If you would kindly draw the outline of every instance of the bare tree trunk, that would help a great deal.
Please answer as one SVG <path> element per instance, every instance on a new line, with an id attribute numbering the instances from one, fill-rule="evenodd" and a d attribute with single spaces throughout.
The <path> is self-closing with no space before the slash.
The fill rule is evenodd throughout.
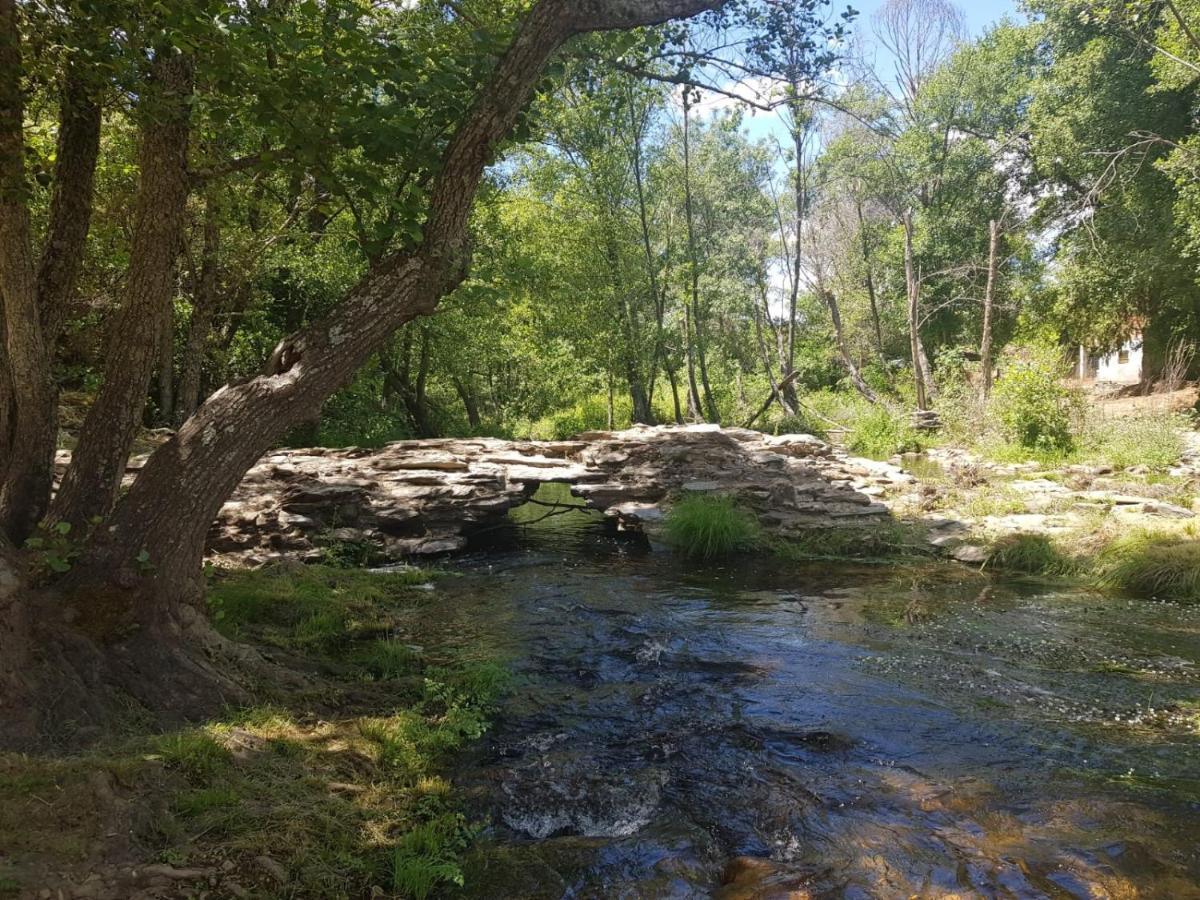
<path id="1" fill-rule="evenodd" d="M 31 533 L 47 507 L 51 486 L 56 435 L 56 402 L 51 367 L 51 352 L 42 327 L 38 298 L 25 160 L 22 60 L 15 0 L 0 0 L 0 293 L 3 297 L 5 351 L 11 393 L 7 417 L 7 463 L 0 491 L 0 534 L 19 544 Z"/>
<path id="2" fill-rule="evenodd" d="M 908 209 L 903 216 L 905 274 L 910 345 L 916 390 L 917 408 L 923 411 L 929 408 L 924 370 L 924 352 L 920 342 L 919 331 L 919 305 L 920 285 L 915 266 L 913 251 L 913 233 L 912 210 Z"/>
<path id="3" fill-rule="evenodd" d="M 180 382 L 177 402 L 176 417 L 180 423 L 190 416 L 200 404 L 202 374 L 213 327 L 220 302 L 218 288 L 220 237 L 221 231 L 218 207 L 214 191 L 210 190 L 206 199 L 200 267 L 193 294 L 191 315 L 188 325 L 181 364 Z"/>
<path id="4" fill-rule="evenodd" d="M 193 75 L 191 58 L 163 49 L 152 64 L 152 82 L 145 102 L 154 103 L 154 116 L 143 124 L 139 184 L 129 273 L 124 302 L 111 326 L 104 380 L 82 426 L 77 449 L 55 500 L 51 516 L 78 528 L 109 511 L 116 499 L 127 459 L 139 427 L 149 385 L 169 320 L 176 257 L 180 248 L 189 185 L 187 159 Z"/>
<path id="5" fill-rule="evenodd" d="M 651 359 L 647 406 L 649 411 L 648 422 L 653 420 L 652 404 L 655 391 L 656 374 L 660 361 L 664 362 L 674 393 L 676 389 L 674 374 L 665 360 L 665 328 L 666 298 L 660 290 L 657 269 L 654 259 L 644 185 L 642 153 L 642 130 L 637 120 L 632 86 L 628 92 L 628 101 L 632 140 L 632 159 L 638 203 L 640 230 L 650 293 L 655 313 L 655 333 Z M 677 395 L 676 391 L 676 417 L 680 419 Z"/>
<path id="6" fill-rule="evenodd" d="M 998 273 L 998 262 L 1000 238 L 1000 229 L 997 220 L 992 220 L 989 225 L 989 248 L 987 282 L 985 292 L 980 354 L 981 354 L 982 393 L 985 400 L 990 396 L 993 379 L 993 338 L 992 334 L 994 298 Z"/>

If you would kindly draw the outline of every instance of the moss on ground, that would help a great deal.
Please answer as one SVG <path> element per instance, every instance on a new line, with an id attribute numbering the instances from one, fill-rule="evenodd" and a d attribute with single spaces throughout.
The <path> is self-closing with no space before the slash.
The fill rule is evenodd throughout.
<path id="1" fill-rule="evenodd" d="M 316 661 L 320 674 L 316 691 L 280 697 L 278 703 L 236 710 L 204 724 L 160 734 L 137 728 L 85 753 L 67 756 L 0 754 L 0 846 L 5 848 L 6 866 L 0 869 L 0 896 L 82 879 L 93 872 L 117 882 L 139 867 L 162 865 L 199 872 L 197 888 L 216 896 L 360 897 L 374 895 L 421 898 L 463 879 L 460 861 L 475 833 L 441 773 L 451 755 L 483 734 L 508 678 L 503 667 L 409 646 L 398 634 L 404 614 L 416 611 L 427 594 L 412 588 L 431 579 L 427 571 L 375 576 L 361 571 L 295 568 L 214 575 L 208 599 L 222 631 Z"/>

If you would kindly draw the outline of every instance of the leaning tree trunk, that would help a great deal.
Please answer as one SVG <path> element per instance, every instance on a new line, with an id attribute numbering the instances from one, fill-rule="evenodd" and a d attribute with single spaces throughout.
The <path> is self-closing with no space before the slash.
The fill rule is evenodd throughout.
<path id="1" fill-rule="evenodd" d="M 155 58 L 147 101 L 154 104 L 153 116 L 143 124 L 139 182 L 129 271 L 124 302 L 110 327 L 103 383 L 81 427 L 77 448 L 54 503 L 51 516 L 78 529 L 111 509 L 119 491 L 125 466 L 141 421 L 149 384 L 160 358 L 160 351 L 169 322 L 176 259 L 181 243 L 189 184 L 187 158 L 193 78 L 193 63 L 188 56 L 163 50 Z"/>
<path id="2" fill-rule="evenodd" d="M 429 212 L 421 245 L 383 258 L 329 314 L 282 341 L 260 375 L 216 391 L 168 442 L 156 450 L 101 529 L 97 529 L 69 581 L 80 589 L 96 583 L 124 586 L 150 628 L 174 615 L 171 610 L 197 595 L 179 586 L 196 585 L 208 527 L 246 472 L 283 430 L 312 418 L 324 400 L 340 387 L 408 321 L 433 312 L 439 300 L 466 276 L 468 260 L 468 218 L 484 170 L 532 94 L 546 61 L 569 37 L 583 32 L 654 24 L 719 6 L 723 0 L 540 0 L 527 15 L 513 42 L 448 146 L 430 196 Z"/>
<path id="3" fill-rule="evenodd" d="M 527 14 L 512 43 L 446 149 L 431 195 L 422 243 L 381 259 L 329 314 L 281 341 L 260 375 L 220 389 L 148 461 L 140 475 L 99 528 L 93 529 L 78 564 L 58 588 L 75 621 L 64 638 L 58 629 L 38 634 L 39 652 L 73 639 L 95 652 L 60 654 L 49 663 L 70 662 L 76 677 L 99 689 L 115 683 L 162 711 L 172 707 L 198 715 L 231 698 L 222 691 L 231 682 L 204 652 L 223 660 L 233 651 L 216 637 L 197 608 L 202 595 L 200 568 L 207 528 L 248 469 L 285 429 L 311 418 L 330 394 L 349 381 L 371 354 L 378 351 L 406 321 L 433 312 L 440 298 L 465 278 L 468 261 L 468 217 L 485 168 L 531 96 L 548 58 L 571 36 L 588 31 L 650 25 L 718 6 L 723 0 L 539 0 Z"/>
<path id="4" fill-rule="evenodd" d="M 854 386 L 865 399 L 874 404 L 878 402 L 878 397 L 872 388 L 866 383 L 852 357 L 845 339 L 843 324 L 840 309 L 835 293 L 820 285 L 818 289 L 829 309 L 839 355 L 843 364 Z"/>

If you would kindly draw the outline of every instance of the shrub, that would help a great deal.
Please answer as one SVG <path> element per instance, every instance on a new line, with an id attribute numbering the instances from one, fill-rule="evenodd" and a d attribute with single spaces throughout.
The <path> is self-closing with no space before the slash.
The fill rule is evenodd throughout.
<path id="1" fill-rule="evenodd" d="M 985 563 L 984 568 L 1025 575 L 1061 575 L 1070 573 L 1074 567 L 1071 561 L 1061 553 L 1049 537 L 1042 534 L 1019 533 L 1006 536 L 995 542 Z"/>
<path id="2" fill-rule="evenodd" d="M 1080 395 L 1061 382 L 1061 359 L 1057 348 L 1045 345 L 1034 345 L 1007 355 L 1008 361 L 992 395 L 991 409 L 1000 425 L 1006 439 L 1024 449 L 1063 454 L 1069 453 L 1075 447 L 1075 426 L 1082 407 Z"/>
<path id="3" fill-rule="evenodd" d="M 586 431 L 606 430 L 608 426 L 608 402 L 606 394 L 594 394 L 569 407 L 549 414 L 530 424 L 527 429 L 518 427 L 517 431 L 528 431 L 528 438 L 536 440 L 564 440 Z M 614 396 L 613 425 L 618 429 L 629 427 L 632 419 L 632 402 L 628 396 L 622 394 Z"/>
<path id="4" fill-rule="evenodd" d="M 898 453 L 920 450 L 922 446 L 920 436 L 903 410 L 883 404 L 877 404 L 864 409 L 855 420 L 847 437 L 847 448 L 853 452 L 875 459 L 886 459 Z"/>
<path id="5" fill-rule="evenodd" d="M 729 497 L 690 493 L 678 501 L 671 509 L 666 518 L 665 531 L 668 541 L 688 556 L 707 558 L 754 549 L 760 543 L 760 528 L 753 514 L 738 508 Z"/>
<path id="6" fill-rule="evenodd" d="M 1098 557 L 1098 573 L 1102 584 L 1110 588 L 1153 599 L 1200 601 L 1200 540 L 1179 535 L 1140 531 L 1115 540 Z"/>

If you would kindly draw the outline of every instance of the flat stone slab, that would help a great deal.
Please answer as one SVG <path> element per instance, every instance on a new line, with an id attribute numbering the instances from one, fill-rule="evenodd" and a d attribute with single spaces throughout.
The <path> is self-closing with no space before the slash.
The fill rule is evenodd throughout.
<path id="1" fill-rule="evenodd" d="M 771 436 L 747 430 L 699 426 L 637 427 L 625 431 L 588 433 L 575 440 L 547 442 L 482 439 L 402 441 L 377 450 L 316 448 L 272 452 L 250 470 L 210 531 L 210 555 L 250 566 L 281 558 L 319 559 L 325 546 L 359 541 L 394 559 L 462 550 L 473 530 L 499 523 L 509 510 L 526 502 L 543 483 L 564 483 L 591 508 L 602 511 L 622 529 L 652 528 L 661 522 L 670 499 L 688 490 L 727 494 L 757 515 L 764 528 L 784 534 L 889 515 L 888 507 L 877 499 L 912 484 L 912 477 L 888 463 L 852 458 L 810 435 Z"/>

